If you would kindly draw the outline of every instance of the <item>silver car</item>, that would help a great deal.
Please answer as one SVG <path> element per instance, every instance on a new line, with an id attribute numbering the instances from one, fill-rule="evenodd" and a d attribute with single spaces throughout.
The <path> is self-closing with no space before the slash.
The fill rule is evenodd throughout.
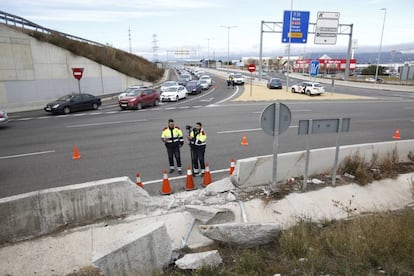
<path id="1" fill-rule="evenodd" d="M 8 122 L 8 117 L 7 113 L 3 110 L 0 110 L 0 126 L 6 125 Z"/>

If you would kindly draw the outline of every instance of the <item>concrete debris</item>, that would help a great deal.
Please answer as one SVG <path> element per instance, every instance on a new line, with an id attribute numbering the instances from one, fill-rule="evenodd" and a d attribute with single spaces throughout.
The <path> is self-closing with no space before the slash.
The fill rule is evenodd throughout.
<path id="1" fill-rule="evenodd" d="M 222 259 L 218 251 L 216 250 L 212 250 L 212 251 L 190 254 L 185 255 L 183 258 L 178 259 L 175 263 L 180 269 L 198 269 L 204 266 L 216 266 L 222 263 Z"/>
<path id="2" fill-rule="evenodd" d="M 199 230 L 201 234 L 213 240 L 225 243 L 236 245 L 241 247 L 252 248 L 261 245 L 266 244 L 277 238 L 281 230 L 280 224 L 274 223 L 230 223 L 226 224 L 206 225 L 199 225 Z"/>
<path id="3" fill-rule="evenodd" d="M 217 193 L 221 193 L 234 190 L 236 188 L 235 187 L 231 181 L 230 178 L 225 178 L 218 181 L 212 183 L 205 188 L 202 193 L 203 193 L 206 195 L 216 195 Z"/>
<path id="4" fill-rule="evenodd" d="M 232 193 L 230 191 L 226 197 L 226 201 L 230 202 L 235 201 L 236 201 L 236 196 Z"/>
<path id="5" fill-rule="evenodd" d="M 186 205 L 185 207 L 188 212 L 195 218 L 201 221 L 202 223 L 207 224 L 211 224 L 224 223 L 234 221 L 235 217 L 234 213 L 230 210 L 225 208 L 217 208 L 208 206 L 204 206 Z"/>
<path id="6" fill-rule="evenodd" d="M 98 267 L 106 275 L 150 275 L 155 272 L 160 273 L 164 267 L 168 266 L 171 256 L 172 251 L 171 240 L 168 234 L 166 226 L 163 222 L 157 222 L 139 230 L 127 235 L 120 240 L 112 243 L 100 251 L 95 253 L 92 260 L 94 265 Z"/>
<path id="7" fill-rule="evenodd" d="M 348 173 L 344 173 L 343 176 L 351 179 L 355 179 L 355 176 Z"/>
<path id="8" fill-rule="evenodd" d="M 313 184 L 322 184 L 325 182 L 323 181 L 322 181 L 316 178 L 314 178 L 311 180 Z"/>

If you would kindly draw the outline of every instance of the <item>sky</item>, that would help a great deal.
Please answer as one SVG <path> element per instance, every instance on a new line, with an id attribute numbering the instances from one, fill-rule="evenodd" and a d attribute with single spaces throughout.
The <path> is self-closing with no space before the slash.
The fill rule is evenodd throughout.
<path id="1" fill-rule="evenodd" d="M 153 46 L 158 46 L 157 54 L 160 59 L 173 55 L 178 50 L 188 51 L 193 58 L 217 58 L 231 56 L 259 56 L 261 27 L 261 21 L 276 22 L 274 30 L 282 32 L 283 14 L 285 10 L 301 11 L 310 11 L 310 23 L 316 23 L 316 16 L 319 11 L 340 13 L 339 24 L 348 25 L 353 24 L 353 38 L 355 51 L 371 50 L 378 51 L 380 47 L 384 50 L 390 49 L 401 50 L 414 50 L 414 0 L 408 0 L 250 0 L 87 0 L 43 0 L 39 1 L 27 0 L 0 0 L 1 10 L 26 19 L 47 28 L 101 43 L 132 52 L 151 60 L 154 56 Z M 349 40 L 349 35 L 339 35 L 336 45 L 314 45 L 314 34 L 309 34 L 307 44 L 291 44 L 291 53 L 301 55 L 314 51 L 325 51 L 346 50 Z M 263 33 L 263 56 L 287 55 L 287 43 L 282 43 L 282 33 Z M 266 25 L 263 30 L 271 30 Z"/>

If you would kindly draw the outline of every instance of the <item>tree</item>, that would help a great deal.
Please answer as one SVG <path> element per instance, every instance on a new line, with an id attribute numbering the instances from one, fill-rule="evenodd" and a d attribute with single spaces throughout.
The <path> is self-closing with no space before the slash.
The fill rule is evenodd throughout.
<path id="1" fill-rule="evenodd" d="M 367 67 L 363 69 L 362 70 L 362 75 L 375 75 L 376 73 L 376 65 L 371 65 Z M 378 69 L 378 75 L 384 75 L 385 69 L 385 67 L 381 66 L 379 66 Z"/>

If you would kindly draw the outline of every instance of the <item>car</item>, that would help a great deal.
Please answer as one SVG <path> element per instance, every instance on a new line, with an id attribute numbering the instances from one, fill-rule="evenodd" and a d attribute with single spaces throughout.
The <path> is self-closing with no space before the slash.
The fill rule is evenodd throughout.
<path id="1" fill-rule="evenodd" d="M 147 88 L 147 86 L 138 85 L 135 85 L 128 87 L 126 90 L 118 95 L 118 101 L 125 96 L 131 91 L 134 89 L 141 88 Z"/>
<path id="2" fill-rule="evenodd" d="M 90 110 L 95 110 L 99 108 L 102 103 L 100 98 L 90 94 L 83 93 L 81 94 L 68 94 L 63 96 L 59 98 L 55 101 L 48 103 L 44 109 L 46 112 L 50 112 L 56 114 L 58 113 L 67 114 L 77 111 Z"/>
<path id="3" fill-rule="evenodd" d="M 370 82 L 375 82 L 375 78 L 366 78 L 365 81 Z M 381 78 L 377 78 L 377 82 L 382 82 L 385 81 Z"/>
<path id="4" fill-rule="evenodd" d="M 177 81 L 166 81 L 161 85 L 160 89 L 160 93 L 161 93 L 167 89 L 168 87 L 177 86 L 179 85 Z"/>
<path id="5" fill-rule="evenodd" d="M 203 90 L 208 90 L 210 86 L 207 80 L 200 80 L 199 82 L 202 89 Z"/>
<path id="6" fill-rule="evenodd" d="M 8 115 L 6 111 L 2 110 L 0 110 L 0 126 L 6 125 L 8 122 Z"/>
<path id="7" fill-rule="evenodd" d="M 186 86 L 186 85 L 188 82 L 187 78 L 180 76 L 182 77 L 179 77 L 177 82 L 178 82 L 179 85 Z"/>
<path id="8" fill-rule="evenodd" d="M 188 82 L 192 80 L 192 78 L 190 74 L 186 72 L 187 73 L 183 73 L 181 76 L 181 77 L 186 79 L 187 81 Z"/>
<path id="9" fill-rule="evenodd" d="M 181 99 L 187 98 L 188 94 L 188 93 L 187 89 L 184 86 L 180 85 L 176 85 L 178 86 L 172 86 L 168 87 L 161 93 L 160 98 L 162 102 L 167 101 L 176 101 L 176 102 Z"/>
<path id="10" fill-rule="evenodd" d="M 244 85 L 244 78 L 242 74 L 240 73 L 234 73 L 233 76 L 233 80 L 236 85 Z"/>
<path id="11" fill-rule="evenodd" d="M 212 84 L 212 80 L 210 76 L 208 75 L 201 75 L 199 79 L 200 81 L 205 80 L 208 82 L 209 86 L 213 85 Z"/>
<path id="12" fill-rule="evenodd" d="M 158 92 L 154 89 L 150 88 L 137 88 L 135 89 L 131 89 L 128 93 L 127 95 L 120 99 L 118 103 L 120 108 L 124 110 L 125 109 L 135 109 L 139 110 L 147 106 L 155 106 L 159 105 L 160 100 L 160 96 Z"/>
<path id="13" fill-rule="evenodd" d="M 199 81 L 195 80 L 191 80 L 193 81 L 189 81 L 186 86 L 187 91 L 191 94 L 198 94 L 202 92 L 202 88 Z"/>
<path id="14" fill-rule="evenodd" d="M 271 78 L 267 83 L 267 87 L 270 89 L 282 89 L 282 84 L 280 79 L 278 78 Z"/>
<path id="15" fill-rule="evenodd" d="M 319 95 L 325 92 L 324 88 L 320 83 L 314 82 L 301 82 L 303 83 L 296 84 L 292 86 L 291 87 L 291 92 L 294 93 L 298 92 L 299 93 L 305 93 L 305 94 L 310 96 L 313 95 Z"/>

